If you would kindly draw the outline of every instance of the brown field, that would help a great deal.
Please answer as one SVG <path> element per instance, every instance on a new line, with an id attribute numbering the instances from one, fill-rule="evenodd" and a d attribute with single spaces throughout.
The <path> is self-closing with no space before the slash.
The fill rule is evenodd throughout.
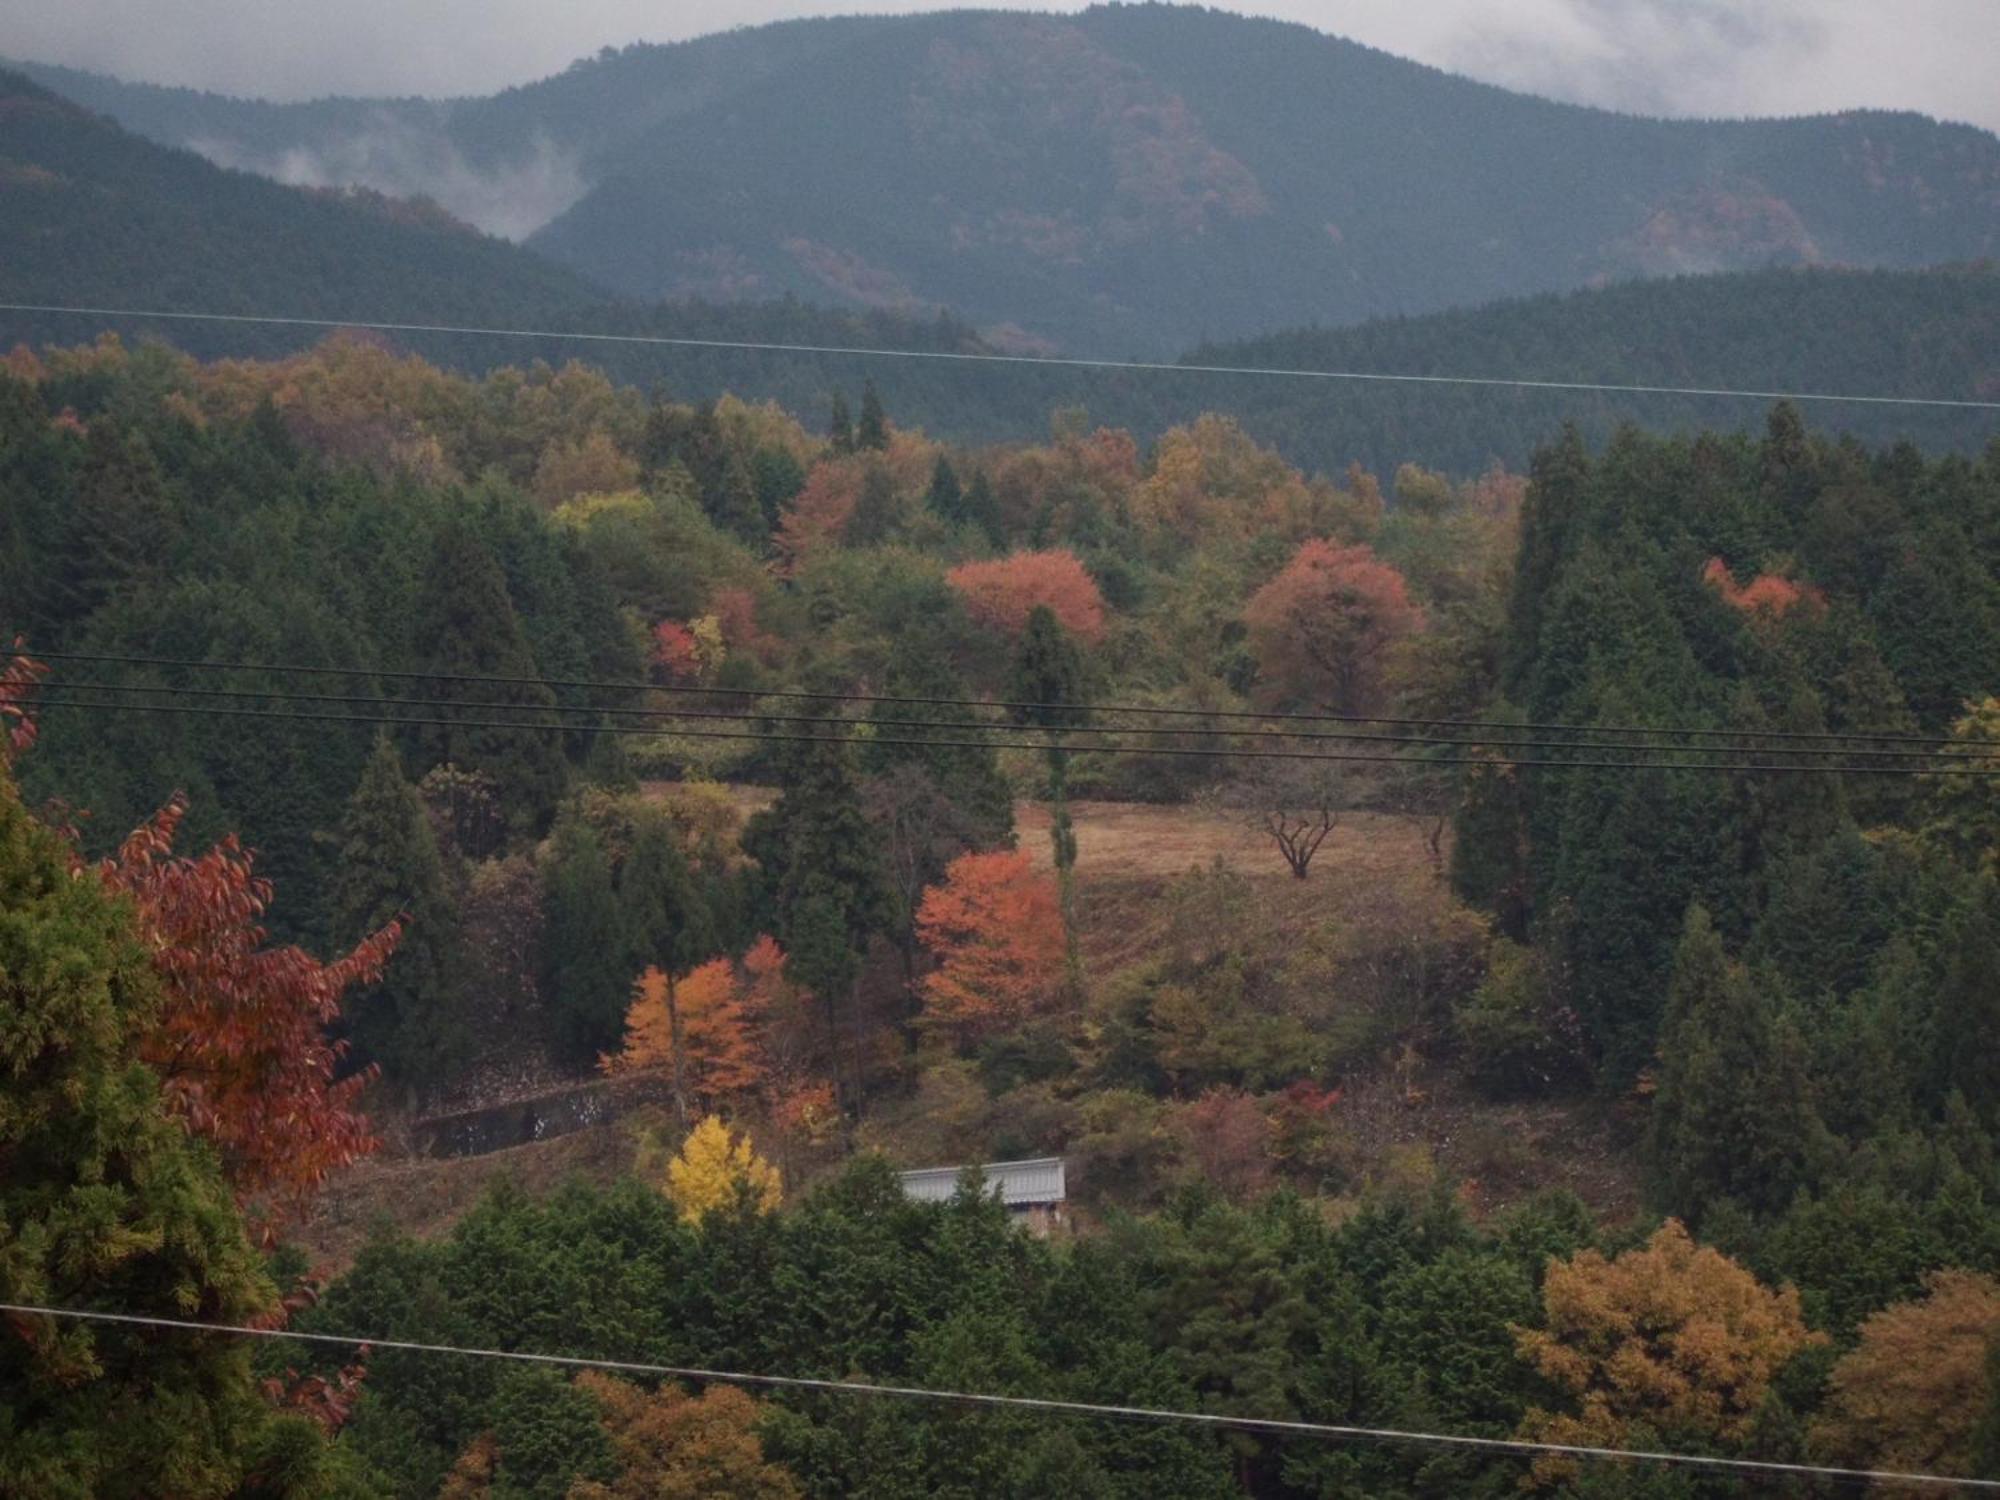
<path id="1" fill-rule="evenodd" d="M 1078 850 L 1077 869 L 1080 880 L 1111 881 L 1171 878 L 1218 861 L 1244 875 L 1293 879 L 1270 837 L 1245 816 L 1200 807 L 1080 801 L 1070 806 Z M 1308 879 L 1338 882 L 1414 872 L 1429 867 L 1429 854 L 1414 823 L 1380 813 L 1346 812 L 1318 852 Z M 1050 813 L 1046 803 L 1018 802 L 1014 811 L 1020 845 L 1041 868 L 1052 861 L 1049 837 Z"/>

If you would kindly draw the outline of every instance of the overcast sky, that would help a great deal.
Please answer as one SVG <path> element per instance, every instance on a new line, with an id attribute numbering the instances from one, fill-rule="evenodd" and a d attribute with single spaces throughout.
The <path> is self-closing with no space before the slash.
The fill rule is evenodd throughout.
<path id="1" fill-rule="evenodd" d="M 1654 113 L 1773 114 L 1866 106 L 1911 108 L 2000 130 L 2000 0 L 1243 0 L 1226 8 L 1284 17 L 1486 80 L 1574 100 Z M 606 44 L 676 40 L 723 28 L 833 10 L 886 12 L 941 8 L 897 0 L 453 0 L 12 0 L 0 8 L 0 53 L 93 68 L 127 77 L 279 99 L 326 93 L 469 93 L 543 76 Z M 1075 9 L 1060 3 L 1012 8 Z"/>

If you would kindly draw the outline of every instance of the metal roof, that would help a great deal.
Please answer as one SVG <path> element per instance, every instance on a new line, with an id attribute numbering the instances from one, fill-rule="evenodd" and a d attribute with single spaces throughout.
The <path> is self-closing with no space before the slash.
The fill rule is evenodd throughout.
<path id="1" fill-rule="evenodd" d="M 1010 1208 L 1048 1205 L 1063 1202 L 1066 1196 L 1064 1161 L 1060 1157 L 982 1164 L 978 1170 L 983 1174 L 987 1190 Z M 954 1197 L 964 1166 L 947 1166 L 899 1172 L 906 1195 L 919 1202 L 944 1202 Z"/>

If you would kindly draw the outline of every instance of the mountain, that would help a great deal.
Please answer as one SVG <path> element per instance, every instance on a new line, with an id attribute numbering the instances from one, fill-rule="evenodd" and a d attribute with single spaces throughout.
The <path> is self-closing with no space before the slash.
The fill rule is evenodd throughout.
<path id="1" fill-rule="evenodd" d="M 1303 27 L 1184 6 L 1101 6 L 1070 17 L 984 12 L 800 21 L 600 54 L 555 77 L 483 99 L 254 103 L 41 70 L 39 75 L 143 132 L 297 182 L 358 182 L 395 193 L 421 192 L 627 296 L 753 299 L 784 295 L 922 315 L 947 306 L 1011 347 L 1146 355 L 1305 322 L 1352 323 L 1644 275 L 1817 264 L 1916 266 L 2000 252 L 2000 140 L 1983 130 L 1881 111 L 1768 121 L 1660 121 L 1559 104 L 1472 82 Z"/>
<path id="2" fill-rule="evenodd" d="M 495 320 L 532 308 L 555 314 L 599 304 L 604 295 L 577 274 L 461 223 L 432 203 L 349 189 L 304 190 L 217 166 L 194 153 L 156 145 L 14 73 L 0 72 L 0 293 L 7 301 L 442 322 Z M 174 325 L 174 338 L 194 349 L 253 352 L 297 342 L 299 335 Z M 97 332 L 96 321 L 0 314 L 0 338 L 80 341 Z"/>

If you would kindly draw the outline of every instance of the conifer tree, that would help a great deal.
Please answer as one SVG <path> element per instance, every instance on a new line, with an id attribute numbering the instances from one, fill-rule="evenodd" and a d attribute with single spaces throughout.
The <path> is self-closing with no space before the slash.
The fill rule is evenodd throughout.
<path id="1" fill-rule="evenodd" d="M 903 701 L 878 705 L 870 715 L 881 736 L 862 748 L 862 768 L 874 776 L 901 765 L 919 766 L 928 773 L 938 788 L 963 814 L 979 848 L 1008 843 L 1013 833 L 1012 794 L 990 749 L 959 744 L 896 744 L 882 741 L 966 738 L 927 732 L 920 726 L 941 724 L 962 718 L 966 711 L 945 701 L 969 697 L 965 684 L 930 634 L 912 629 L 897 636 L 892 646 L 884 688 L 885 696 L 907 700 L 930 699 L 935 702 Z"/>
<path id="2" fill-rule="evenodd" d="M 544 859 L 543 878 L 545 921 L 540 965 L 543 996 L 557 1050 L 575 1063 L 587 1062 L 618 1044 L 635 967 L 621 917 L 608 856 L 598 835 L 579 820 L 566 816 L 557 824 Z"/>
<path id="3" fill-rule="evenodd" d="M 844 391 L 836 390 L 832 397 L 828 434 L 830 446 L 836 454 L 849 454 L 855 451 L 856 435 L 852 416 Z"/>
<path id="4" fill-rule="evenodd" d="M 1690 909 L 1675 959 L 1660 1043 L 1660 1067 L 1647 1148 L 1656 1192 L 1664 1208 L 1692 1219 L 1726 1198 L 1755 1213 L 1779 1212 L 1802 1186 L 1810 1186 L 1826 1132 L 1812 1104 L 1800 1041 L 1788 1020 L 1779 1013 L 1766 987 L 1729 961 L 1707 911 L 1697 903 Z"/>
<path id="5" fill-rule="evenodd" d="M 438 674 L 421 684 L 425 694 L 442 700 L 505 704 L 503 709 L 440 710 L 434 717 L 471 721 L 417 730 L 427 766 L 446 763 L 491 774 L 499 784 L 503 809 L 512 828 L 532 836 L 545 828 L 564 787 L 567 770 L 553 716 L 554 694 L 537 679 L 539 672 L 508 591 L 507 579 L 494 555 L 462 517 L 452 517 L 439 528 L 418 597 L 420 608 L 411 633 L 429 671 Z M 493 727 L 482 721 L 549 724 L 550 729 Z M 526 681 L 462 681 L 467 677 L 530 679 Z"/>
<path id="6" fill-rule="evenodd" d="M 7 773 L 0 769 L 0 1085 L 0 1300 L 142 1314 L 176 1313 L 238 1324 L 272 1314 L 276 1302 L 214 1156 L 166 1113 L 156 1076 L 138 1060 L 139 1045 L 162 998 L 127 906 L 95 879 L 78 877 L 70 849 L 27 814 Z M 235 1494 L 270 1426 L 244 1340 L 158 1336 L 154 1331 L 18 1316 L 0 1330 L 0 1493 L 130 1500 L 166 1495 L 202 1500 Z"/>
<path id="7" fill-rule="evenodd" d="M 458 992 L 463 960 L 456 904 L 432 826 L 417 791 L 404 778 L 399 754 L 386 734 L 380 735 L 344 813 L 338 836 L 340 861 L 331 896 L 336 925 L 346 941 L 376 931 L 403 914 L 409 922 L 381 981 L 358 1002 L 355 1030 L 361 1050 L 406 1084 L 427 1076 L 462 1055 L 469 1041 Z"/>
<path id="8" fill-rule="evenodd" d="M 174 523 L 164 475 L 149 443 L 136 432 L 121 433 L 113 423 L 106 422 L 92 425 L 56 563 L 54 590 L 66 618 L 81 618 L 117 594 L 151 578 L 163 577 L 169 562 Z"/>
<path id="9" fill-rule="evenodd" d="M 1051 800 L 1051 838 L 1066 940 L 1069 983 L 1072 1001 L 1081 1001 L 1083 980 L 1076 930 L 1074 871 L 1077 849 L 1067 798 L 1069 752 L 1056 741 L 1063 729 L 1083 724 L 1089 715 L 1080 705 L 1083 697 L 1083 667 L 1080 652 L 1050 607 L 1040 604 L 1030 612 L 1016 656 L 1010 687 L 1015 721 L 1051 731 L 1051 742 L 1046 752 Z"/>
<path id="10" fill-rule="evenodd" d="M 753 546 L 761 545 L 768 539 L 774 520 L 767 515 L 755 476 L 740 454 L 732 450 L 728 454 L 722 466 L 711 514 L 718 526 Z"/>
<path id="11" fill-rule="evenodd" d="M 948 523 L 957 524 L 966 519 L 965 494 L 957 474 L 946 456 L 940 452 L 933 469 L 933 473 L 926 495 L 926 506 L 932 513 Z"/>
<path id="12" fill-rule="evenodd" d="M 1502 686 L 1518 702 L 1539 655 L 1544 606 L 1579 537 L 1591 480 L 1591 462 L 1578 429 L 1567 423 L 1557 443 L 1536 453 L 1530 467 L 1530 484 L 1522 510 L 1516 578 L 1510 596 L 1502 665 Z"/>
<path id="13" fill-rule="evenodd" d="M 788 760 L 784 789 L 776 803 L 751 819 L 742 838 L 745 849 L 759 862 L 767 909 L 788 956 L 788 974 L 816 997 L 826 1017 L 837 1078 L 842 1012 L 848 1008 L 870 936 L 882 930 L 892 915 L 878 830 L 865 813 L 853 775 L 850 752 L 840 740 L 798 746 Z M 866 1085 L 858 1076 L 849 1083 L 852 1104 L 858 1106 Z"/>
<path id="14" fill-rule="evenodd" d="M 889 432 L 887 419 L 878 391 L 870 379 L 864 383 L 859 420 L 855 436 L 855 447 L 865 451 L 880 451 L 888 448 Z"/>
<path id="15" fill-rule="evenodd" d="M 997 496 L 985 471 L 979 469 L 966 489 L 962 503 L 963 520 L 977 527 L 997 546 L 1005 540 L 1005 530 Z"/>
<path id="16" fill-rule="evenodd" d="M 671 1085 L 678 1122 L 685 1128 L 688 1118 L 688 1083 L 684 1067 L 686 1045 L 678 999 L 678 976 L 715 952 L 717 941 L 709 905 L 671 829 L 656 820 L 641 828 L 618 880 L 620 919 L 634 956 L 642 964 L 659 970 L 664 977 L 664 999 L 671 1032 Z"/>

